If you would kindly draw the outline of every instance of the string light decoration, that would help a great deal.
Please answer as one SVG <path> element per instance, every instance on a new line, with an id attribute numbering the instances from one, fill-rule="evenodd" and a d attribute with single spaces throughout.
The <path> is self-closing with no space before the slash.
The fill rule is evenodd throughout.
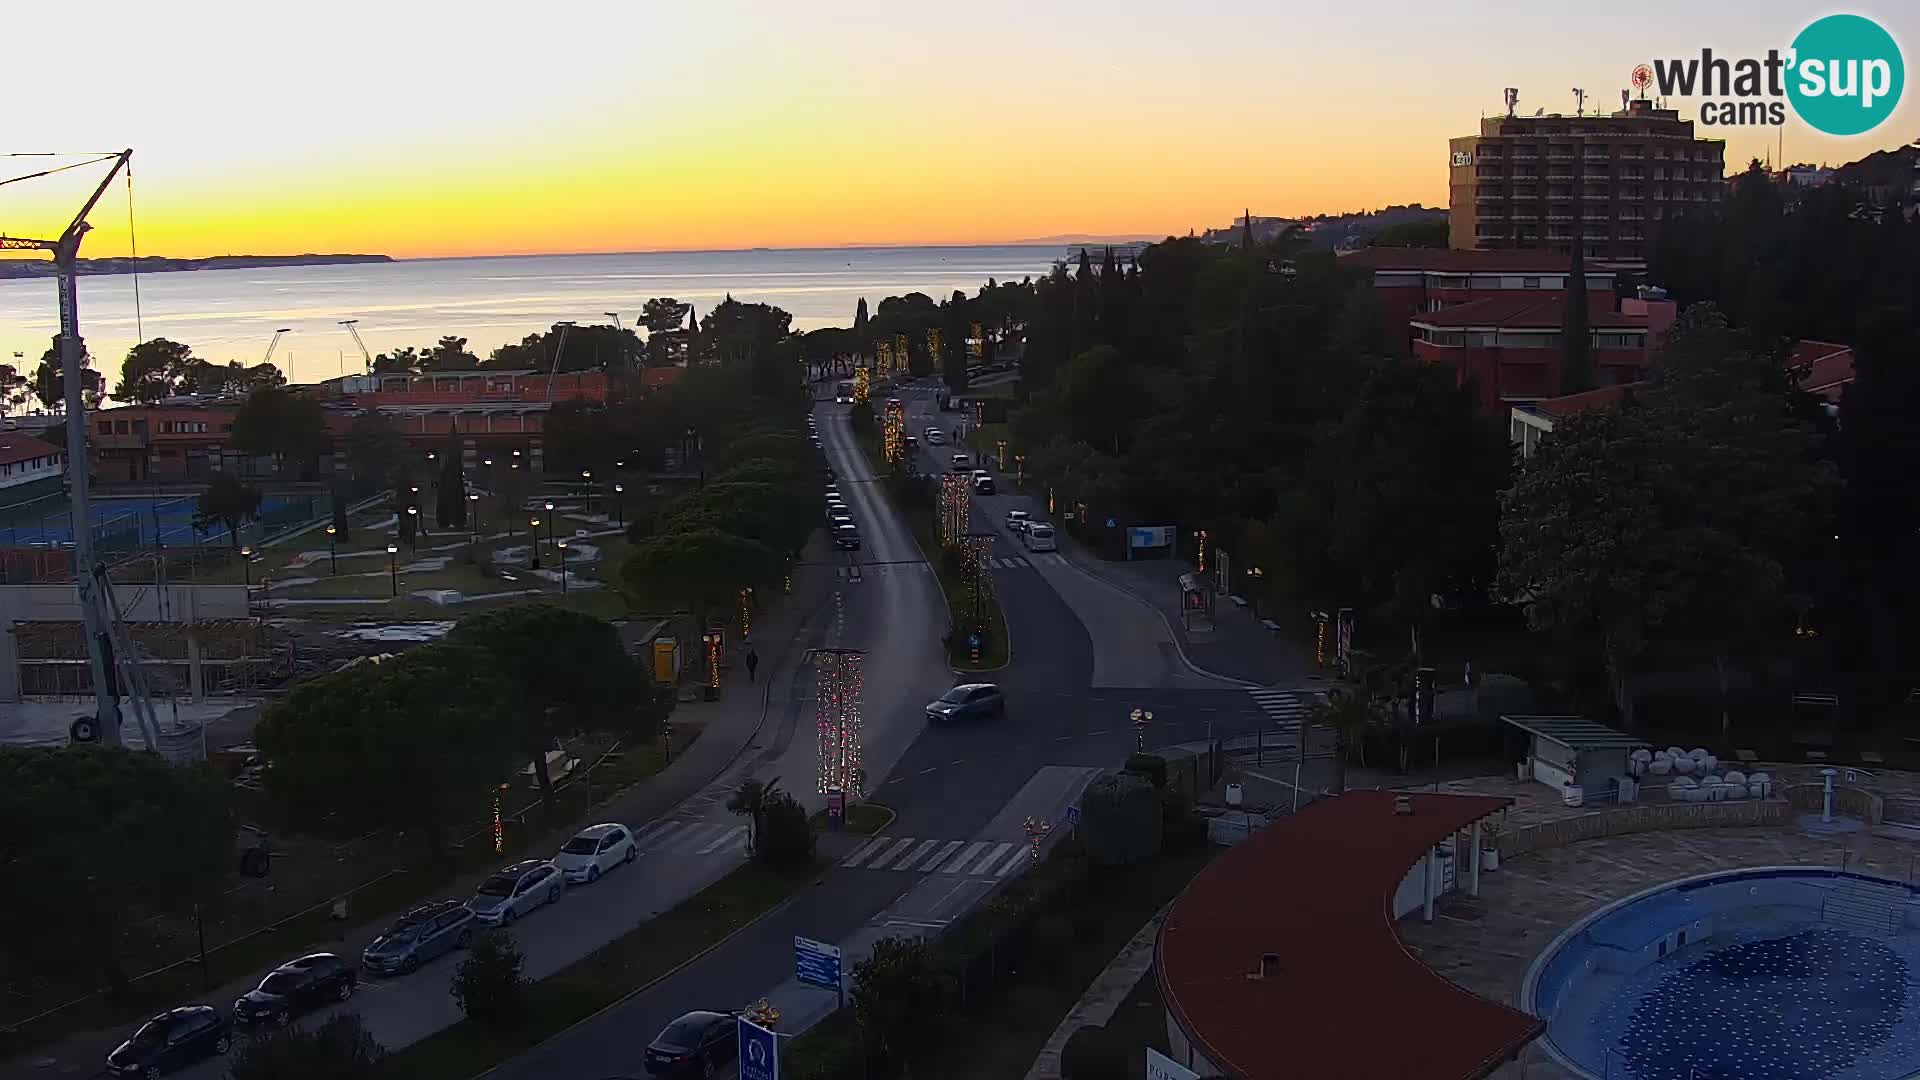
<path id="1" fill-rule="evenodd" d="M 970 501 L 967 490 L 969 481 L 965 475 L 949 473 L 942 476 L 940 496 L 941 522 L 941 541 L 944 547 L 960 543 L 965 536 L 970 522 Z"/>
<path id="2" fill-rule="evenodd" d="M 992 534 L 972 534 L 963 538 L 962 549 L 969 578 L 973 624 L 973 632 L 983 639 L 986 632 L 985 601 L 991 594 L 992 584 L 988 561 L 992 550 L 993 538 Z"/>
<path id="3" fill-rule="evenodd" d="M 893 370 L 893 350 L 891 341 L 882 341 L 876 344 L 878 367 L 883 371 Z"/>
<path id="4" fill-rule="evenodd" d="M 1196 554 L 1196 574 L 1204 574 L 1207 569 L 1207 545 L 1208 535 L 1206 530 L 1196 530 L 1195 535 L 1197 549 Z"/>
<path id="5" fill-rule="evenodd" d="M 853 649 L 820 649 L 813 652 L 816 678 L 817 789 L 822 795 L 840 791 L 850 799 L 860 798 L 864 782 L 862 722 L 863 652 Z"/>
<path id="6" fill-rule="evenodd" d="M 853 390 L 854 403 L 861 403 L 870 401 L 870 373 L 868 368 L 862 367 L 855 371 Z"/>
<path id="7" fill-rule="evenodd" d="M 741 629 L 741 635 L 743 640 L 751 636 L 751 612 L 753 592 L 752 587 L 744 587 L 739 590 L 739 618 Z"/>
<path id="8" fill-rule="evenodd" d="M 708 687 L 715 692 L 719 689 L 722 645 L 722 635 L 717 632 L 709 632 L 704 635 L 708 673 Z"/>
<path id="9" fill-rule="evenodd" d="M 1007 440 L 998 440 L 996 443 L 997 450 L 998 468 L 1002 471 L 1006 470 L 1007 447 Z"/>
<path id="10" fill-rule="evenodd" d="M 1016 486 L 1020 487 L 1024 487 L 1024 467 L 1026 458 L 1024 454 L 1016 454 L 1014 458 L 1016 469 Z"/>
<path id="11" fill-rule="evenodd" d="M 504 854 L 504 829 L 501 797 L 496 793 L 493 802 L 493 812 L 492 831 L 494 846 L 495 855 Z"/>
<path id="12" fill-rule="evenodd" d="M 1023 828 L 1029 838 L 1030 847 L 1029 852 L 1031 862 L 1035 863 L 1039 862 L 1041 841 L 1051 832 L 1053 827 L 1050 823 L 1029 817 L 1023 824 Z"/>
<path id="13" fill-rule="evenodd" d="M 890 400 L 886 406 L 884 422 L 884 451 L 887 462 L 891 465 L 898 465 L 904 456 L 905 412 L 903 403 L 897 400 Z"/>
<path id="14" fill-rule="evenodd" d="M 1316 624 L 1315 655 L 1316 667 L 1325 668 L 1327 660 L 1327 634 L 1329 618 L 1325 612 L 1314 612 L 1314 617 Z"/>
<path id="15" fill-rule="evenodd" d="M 936 327 L 929 327 L 926 332 L 929 355 L 937 359 L 943 355 L 943 336 L 941 330 Z"/>
<path id="16" fill-rule="evenodd" d="M 968 354 L 975 359 L 984 359 L 985 338 L 982 323 L 974 321 L 971 325 L 971 338 L 968 344 Z"/>
<path id="17" fill-rule="evenodd" d="M 894 351 L 895 359 L 898 369 L 910 369 L 910 344 L 908 336 L 903 333 L 895 334 L 894 345 Z"/>

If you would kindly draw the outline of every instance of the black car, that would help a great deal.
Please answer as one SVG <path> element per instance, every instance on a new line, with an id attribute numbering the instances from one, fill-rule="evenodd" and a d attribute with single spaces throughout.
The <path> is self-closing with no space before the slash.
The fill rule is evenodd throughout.
<path id="1" fill-rule="evenodd" d="M 413 972 L 420 964 L 451 950 L 466 948 L 475 931 L 473 912 L 461 901 L 447 900 L 422 906 L 409 912 L 371 942 L 363 952 L 362 963 L 368 970 L 381 974 L 404 974 Z"/>
<path id="2" fill-rule="evenodd" d="M 837 525 L 833 530 L 833 540 L 836 547 L 841 550 L 859 550 L 861 546 L 861 537 L 857 527 L 850 523 Z"/>
<path id="3" fill-rule="evenodd" d="M 693 1011 L 685 1014 L 667 1026 L 645 1050 L 645 1069 L 651 1077 L 713 1077 L 725 1065 L 733 1060 L 737 1052 L 737 1019 L 734 1014 L 709 1011 Z"/>
<path id="4" fill-rule="evenodd" d="M 928 719 L 933 722 L 1004 718 L 1006 707 L 1004 694 L 996 684 L 958 684 L 940 698 L 928 704 L 925 711 Z"/>
<path id="5" fill-rule="evenodd" d="M 284 1025 L 294 1016 L 335 1001 L 344 1001 L 351 997 L 357 984 L 357 974 L 352 966 L 334 953 L 315 953 L 283 964 L 265 977 L 258 987 L 237 999 L 232 1009 L 237 1023 Z"/>
<path id="6" fill-rule="evenodd" d="M 150 1018 L 129 1038 L 106 1057 L 109 1076 L 155 1078 L 183 1068 L 208 1057 L 226 1054 L 232 1044 L 229 1022 L 215 1009 L 204 1004 L 177 1008 Z"/>

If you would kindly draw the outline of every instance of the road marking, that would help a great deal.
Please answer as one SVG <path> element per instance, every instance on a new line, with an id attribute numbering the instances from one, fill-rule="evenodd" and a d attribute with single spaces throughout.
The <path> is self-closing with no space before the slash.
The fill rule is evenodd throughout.
<path id="1" fill-rule="evenodd" d="M 662 823 L 658 823 L 657 827 L 651 829 L 636 840 L 636 846 L 640 846 L 644 850 L 653 850 L 668 837 L 684 829 L 692 823 L 681 821 L 669 821 Z"/>
<path id="2" fill-rule="evenodd" d="M 988 842 L 984 841 L 975 841 L 968 844 L 962 852 L 954 856 L 941 867 L 940 872 L 945 873 L 957 873 L 979 855 L 980 851 L 986 847 Z"/>
<path id="3" fill-rule="evenodd" d="M 729 829 L 719 838 L 699 850 L 699 854 L 709 854 L 725 846 L 731 846 L 738 842 L 744 842 L 748 826 L 743 824 Z"/>
<path id="4" fill-rule="evenodd" d="M 1004 857 L 1009 850 L 1013 849 L 1016 845 L 1009 842 L 996 842 L 967 872 L 975 876 L 985 874 Z"/>
<path id="5" fill-rule="evenodd" d="M 923 861 L 911 868 L 922 871 L 932 872 L 955 851 L 962 847 L 965 842 L 960 840 L 953 840 L 945 843 Z"/>
<path id="6" fill-rule="evenodd" d="M 939 845 L 942 841 L 936 840 L 925 840 L 907 856 L 900 861 L 893 869 L 900 870 L 910 869 L 916 863 L 930 850 Z"/>
<path id="7" fill-rule="evenodd" d="M 1016 849 L 994 875 L 1003 878 L 1009 876 L 1031 857 L 1029 850 L 1023 845 L 1015 845 Z"/>
<path id="8" fill-rule="evenodd" d="M 894 842 L 889 849 L 872 860 L 868 865 L 867 869 L 883 869 L 907 848 L 912 846 L 916 841 L 912 838 L 903 838 Z"/>
<path id="9" fill-rule="evenodd" d="M 893 838 L 874 838 L 862 844 L 844 858 L 838 865 L 847 868 L 858 867 L 862 861 L 890 843 Z"/>

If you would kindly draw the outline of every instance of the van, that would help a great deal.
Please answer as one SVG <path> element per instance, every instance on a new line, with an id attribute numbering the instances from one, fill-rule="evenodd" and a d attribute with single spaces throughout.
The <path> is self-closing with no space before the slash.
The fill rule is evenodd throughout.
<path id="1" fill-rule="evenodd" d="M 1031 552 L 1050 552 L 1058 550 L 1052 525 L 1037 523 L 1027 526 L 1022 535 L 1025 545 Z"/>

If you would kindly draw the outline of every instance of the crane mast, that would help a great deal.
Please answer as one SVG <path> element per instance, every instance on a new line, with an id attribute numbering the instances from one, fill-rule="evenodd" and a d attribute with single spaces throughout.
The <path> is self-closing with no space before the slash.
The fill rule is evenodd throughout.
<path id="1" fill-rule="evenodd" d="M 346 328 L 362 353 L 364 363 L 363 374 L 370 375 L 373 360 L 369 351 L 357 331 L 356 324 L 358 319 L 340 320 L 339 324 Z"/>

